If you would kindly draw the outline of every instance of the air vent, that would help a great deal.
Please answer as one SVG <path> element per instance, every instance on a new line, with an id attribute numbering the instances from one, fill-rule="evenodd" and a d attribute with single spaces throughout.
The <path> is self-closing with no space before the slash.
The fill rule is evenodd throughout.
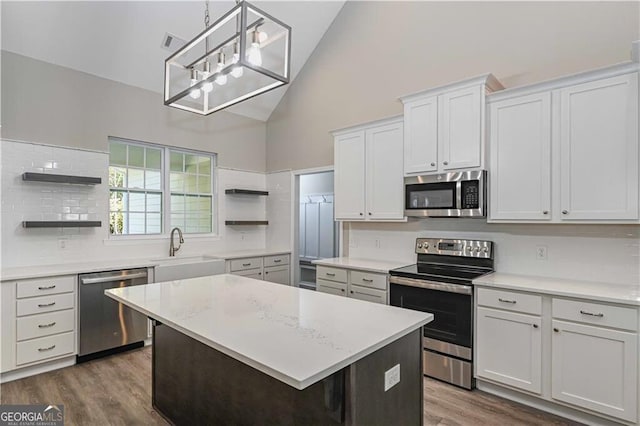
<path id="1" fill-rule="evenodd" d="M 161 46 L 164 49 L 169 51 L 174 52 L 186 44 L 186 40 L 180 38 L 172 34 L 167 32 L 164 36 Z"/>

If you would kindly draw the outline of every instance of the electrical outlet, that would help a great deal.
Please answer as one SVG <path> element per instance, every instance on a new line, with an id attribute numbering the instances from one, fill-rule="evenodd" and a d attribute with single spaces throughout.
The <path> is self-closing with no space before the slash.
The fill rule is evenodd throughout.
<path id="1" fill-rule="evenodd" d="M 65 239 L 59 239 L 58 242 L 58 247 L 61 249 L 66 249 L 67 245 L 67 240 Z"/>
<path id="2" fill-rule="evenodd" d="M 536 249 L 536 259 L 539 260 L 547 260 L 547 246 L 537 246 Z"/>
<path id="3" fill-rule="evenodd" d="M 384 390 L 385 392 L 400 382 L 400 364 L 396 364 L 395 366 L 385 372 L 385 385 Z"/>

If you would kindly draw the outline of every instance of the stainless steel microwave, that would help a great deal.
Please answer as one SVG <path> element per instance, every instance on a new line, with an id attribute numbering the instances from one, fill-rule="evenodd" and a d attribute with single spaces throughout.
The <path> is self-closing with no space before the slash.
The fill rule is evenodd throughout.
<path id="1" fill-rule="evenodd" d="M 481 218 L 486 217 L 486 170 L 476 170 L 468 171 L 419 176 L 405 177 L 405 215 L 420 217 L 464 217 Z"/>

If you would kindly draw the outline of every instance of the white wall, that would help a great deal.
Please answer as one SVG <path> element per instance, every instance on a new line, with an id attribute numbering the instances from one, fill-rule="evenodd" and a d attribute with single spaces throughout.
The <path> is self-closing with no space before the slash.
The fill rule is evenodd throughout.
<path id="1" fill-rule="evenodd" d="M 306 174 L 300 176 L 300 194 L 301 196 L 317 194 L 326 194 L 334 192 L 334 172 L 324 172 L 322 173 Z"/>
<path id="2" fill-rule="evenodd" d="M 0 214 L 2 218 L 1 233 L 1 259 L 3 268 L 16 266 L 87 262 L 109 259 L 154 258 L 168 256 L 169 236 L 153 236 L 142 239 L 122 237 L 116 238 L 109 237 L 108 216 L 108 153 L 2 140 L 0 147 L 1 170 L 0 187 L 2 195 Z M 185 242 L 180 251 L 180 256 L 198 255 L 203 253 L 214 254 L 221 251 L 262 248 L 266 246 L 266 230 L 264 226 L 233 227 L 224 225 L 225 219 L 264 219 L 267 215 L 265 197 L 253 197 L 243 198 L 224 195 L 224 189 L 232 188 L 266 189 L 266 178 L 264 173 L 218 168 L 216 181 L 218 212 L 218 237 L 185 235 Z M 93 176 L 102 178 L 103 183 L 95 186 L 63 185 L 21 181 L 21 174 L 26 171 Z M 67 219 L 102 220 L 103 226 L 99 228 L 60 228 L 26 229 L 21 226 L 22 220 L 62 220 Z"/>
<path id="3" fill-rule="evenodd" d="M 432 237 L 477 239 L 493 241 L 495 245 L 495 267 L 498 272 L 637 285 L 640 283 L 640 227 L 633 225 L 543 225 L 487 224 L 483 220 L 463 219 L 412 219 L 408 223 L 382 224 L 350 223 L 349 228 L 349 256 L 358 257 L 397 260 L 408 264 L 415 263 L 415 239 L 419 237 Z M 536 249 L 539 245 L 547 248 L 547 260 L 536 260 Z"/>
<path id="4" fill-rule="evenodd" d="M 270 248 L 277 249 L 290 248 L 291 244 L 291 238 L 292 190 L 291 186 L 292 182 L 292 174 L 289 170 L 280 172 L 270 173 L 266 175 L 266 183 L 269 194 L 267 198 L 267 216 L 269 224 L 266 230 L 266 245 Z"/>

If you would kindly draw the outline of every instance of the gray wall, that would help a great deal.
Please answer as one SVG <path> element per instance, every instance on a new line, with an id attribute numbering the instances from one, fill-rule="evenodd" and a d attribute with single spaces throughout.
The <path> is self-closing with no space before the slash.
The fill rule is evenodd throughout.
<path id="1" fill-rule="evenodd" d="M 326 194 L 334 192 L 334 172 L 324 172 L 320 173 L 300 175 L 300 195 L 303 196 L 317 194 Z"/>
<path id="2" fill-rule="evenodd" d="M 2 51 L 1 71 L 2 85 L 2 138 L 73 147 L 77 147 L 107 151 L 108 147 L 107 136 L 113 136 L 219 153 L 218 161 L 221 166 L 265 172 L 266 123 L 230 113 L 222 112 L 205 117 L 164 106 L 161 94 L 138 88 L 8 52 Z"/>
<path id="3" fill-rule="evenodd" d="M 267 127 L 267 170 L 300 169 L 333 164 L 333 143 L 328 131 L 400 113 L 403 108 L 397 98 L 402 95 L 489 72 L 493 72 L 506 87 L 512 87 L 628 60 L 632 41 L 640 39 L 640 2 L 347 2 L 269 120 Z"/>

